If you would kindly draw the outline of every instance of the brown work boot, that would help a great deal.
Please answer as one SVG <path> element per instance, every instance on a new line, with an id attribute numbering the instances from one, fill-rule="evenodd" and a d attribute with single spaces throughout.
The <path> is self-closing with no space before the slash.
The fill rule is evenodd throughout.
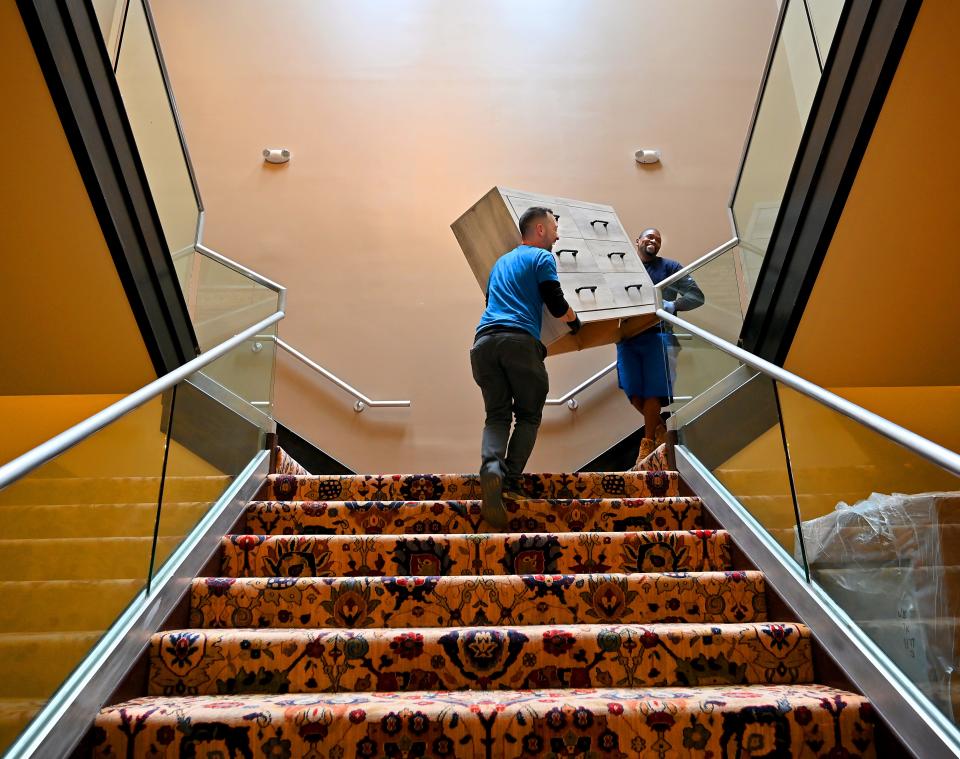
<path id="1" fill-rule="evenodd" d="M 654 440 L 657 447 L 667 442 L 667 429 L 664 423 L 662 423 L 657 426 L 654 436 Z"/>
<path id="2" fill-rule="evenodd" d="M 507 524 L 507 515 L 502 498 L 502 478 L 494 472 L 482 472 L 480 476 L 482 497 L 481 514 L 484 520 L 496 529 L 503 529 Z"/>
<path id="3" fill-rule="evenodd" d="M 641 442 L 637 459 L 635 464 L 631 471 L 640 471 L 641 463 L 656 450 L 657 444 L 654 439 L 644 437 Z"/>

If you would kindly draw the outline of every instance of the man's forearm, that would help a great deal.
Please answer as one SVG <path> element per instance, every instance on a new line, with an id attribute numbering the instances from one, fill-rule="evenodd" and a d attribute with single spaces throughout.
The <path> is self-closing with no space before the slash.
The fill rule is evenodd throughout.
<path id="1" fill-rule="evenodd" d="M 688 275 L 675 284 L 675 288 L 676 294 L 673 300 L 676 311 L 687 311 L 695 309 L 703 305 L 705 301 L 705 297 L 702 291 L 693 279 Z"/>

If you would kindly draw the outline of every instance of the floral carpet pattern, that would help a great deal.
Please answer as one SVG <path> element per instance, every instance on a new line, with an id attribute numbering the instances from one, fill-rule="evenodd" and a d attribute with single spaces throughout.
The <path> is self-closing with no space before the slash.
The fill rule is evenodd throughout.
<path id="1" fill-rule="evenodd" d="M 356 500 L 373 501 L 422 500 L 468 500 L 481 498 L 479 474 L 421 474 L 313 476 L 307 475 L 275 474 L 269 476 L 260 492 L 259 500 L 292 501 Z M 675 496 L 679 494 L 679 475 L 673 471 L 643 471 L 638 472 L 555 474 L 523 474 L 516 495 L 526 498 L 582 499 L 587 498 L 641 498 Z"/>
<path id="2" fill-rule="evenodd" d="M 93 757 L 391 759 L 538 757 L 543 759 L 796 757 L 858 759 L 875 758 L 873 710 L 863 697 L 815 683 L 811 636 L 804 624 L 769 619 L 763 573 L 738 568 L 729 534 L 706 527 L 700 499 L 681 495 L 677 473 L 658 469 L 641 472 L 525 475 L 518 492 L 507 493 L 507 532 L 491 532 L 479 517 L 479 483 L 476 475 L 393 475 L 309 476 L 285 453 L 247 512 L 243 532 L 223 538 L 219 577 L 199 577 L 190 588 L 190 628 L 160 632 L 150 641 L 147 695 L 102 709 L 89 740 Z"/>
<path id="3" fill-rule="evenodd" d="M 596 533 L 546 533 L 398 536 L 389 535 L 357 536 L 287 536 L 235 535 L 224 538 L 222 572 L 226 576 L 291 576 L 295 577 L 481 575 L 491 574 L 624 573 L 658 571 L 680 572 L 730 568 L 730 541 L 727 532 L 710 530 L 685 531 Z"/>
<path id="4" fill-rule="evenodd" d="M 404 626 L 431 627 L 477 626 L 529 624 L 571 625 L 578 624 L 684 622 L 728 623 L 766 621 L 766 600 L 763 574 L 755 571 L 720 572 L 556 575 L 506 575 L 441 577 L 291 578 L 198 578 L 193 581 L 190 624 L 195 628 L 255 627 L 360 629 Z"/>
<path id="5" fill-rule="evenodd" d="M 299 502 L 259 501 L 250 503 L 247 515 L 247 528 L 250 533 L 291 535 L 296 534 L 463 534 L 484 532 L 485 527 L 480 512 L 480 500 L 379 501 L 305 501 Z M 702 526 L 700 499 L 690 497 L 599 499 L 517 499 L 507 495 L 508 532 L 564 532 L 650 530 L 691 530 Z"/>

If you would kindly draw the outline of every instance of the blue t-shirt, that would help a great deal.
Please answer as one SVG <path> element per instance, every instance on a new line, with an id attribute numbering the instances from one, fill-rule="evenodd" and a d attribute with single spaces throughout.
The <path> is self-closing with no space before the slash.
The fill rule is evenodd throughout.
<path id="1" fill-rule="evenodd" d="M 487 291 L 487 305 L 476 331 L 492 326 L 521 328 L 540 340 L 543 302 L 539 289 L 539 283 L 549 281 L 558 281 L 557 266 L 552 254 L 544 249 L 526 245 L 521 245 L 498 258 L 489 276 Z"/>

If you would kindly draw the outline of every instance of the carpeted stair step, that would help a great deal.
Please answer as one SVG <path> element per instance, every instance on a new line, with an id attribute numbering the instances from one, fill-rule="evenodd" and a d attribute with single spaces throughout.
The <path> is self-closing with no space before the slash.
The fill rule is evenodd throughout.
<path id="1" fill-rule="evenodd" d="M 268 477 L 257 496 L 257 500 L 286 501 L 357 501 L 468 500 L 481 498 L 479 475 L 473 474 L 324 475 L 318 476 L 273 474 Z M 530 474 L 522 475 L 518 495 L 529 498 L 575 499 L 580 498 L 637 498 L 679 496 L 679 477 L 676 471 L 644 471 L 646 472 Z"/>
<path id="2" fill-rule="evenodd" d="M 670 688 L 503 691 L 415 692 L 396 694 L 332 694 L 264 696 L 146 697 L 105 708 L 95 720 L 93 757 L 144 756 L 210 756 L 208 752 L 253 758 L 328 756 L 332 746 L 340 759 L 367 757 L 458 757 L 465 759 L 516 759 L 520 757 L 681 757 L 839 756 L 872 759 L 877 755 L 873 744 L 874 712 L 864 697 L 821 685 L 759 685 Z"/>
<path id="3" fill-rule="evenodd" d="M 503 627 L 342 630 L 179 630 L 155 635 L 151 641 L 149 694 L 166 696 L 253 693 L 368 692 L 427 690 L 635 687 L 806 683 L 813 680 L 810 632 L 799 624 L 740 624 L 580 625 L 560 627 L 537 625 Z"/>
<path id="4" fill-rule="evenodd" d="M 0 581 L 0 629 L 8 633 L 43 631 L 54 632 L 105 629 L 113 623 L 119 614 L 145 585 L 146 576 L 135 579 L 25 581 Z"/>
<path id="5" fill-rule="evenodd" d="M 719 571 L 731 568 L 731 542 L 726 531 L 698 530 L 688 531 L 596 533 L 552 533 L 397 536 L 288 536 L 234 535 L 224 537 L 222 575 L 247 577 L 256 576 L 287 577 L 475 575 L 479 574 L 604 573 Z"/>
<path id="6" fill-rule="evenodd" d="M 300 501 L 292 502 L 262 501 L 252 502 L 247 509 L 247 531 L 258 534 L 421 534 L 430 533 L 463 534 L 482 532 L 486 525 L 480 514 L 480 500 L 422 501 Z M 506 530 L 510 532 L 561 532 L 663 530 L 691 530 L 702 526 L 702 506 L 699 498 L 666 497 L 634 499 L 507 499 L 508 524 Z"/>
<path id="7" fill-rule="evenodd" d="M 9 746 L 23 730 L 27 724 L 46 703 L 47 698 L 0 698 L 0 746 Z"/>
<path id="8" fill-rule="evenodd" d="M 66 504 L 0 508 L 0 517 L 5 518 L 2 536 L 6 539 L 114 537 L 152 536 L 156 527 L 157 501 L 142 503 Z M 165 498 L 162 508 L 162 527 L 164 531 L 186 534 L 210 508 L 214 501 L 198 501 L 182 503 L 167 502 Z"/>
<path id="9" fill-rule="evenodd" d="M 0 540 L 0 576 L 7 580 L 77 580 L 122 579 L 147 575 L 153 543 L 153 536 L 136 537 L 84 538 L 65 539 Z M 158 539 L 158 550 L 165 556 L 183 541 L 183 536 L 163 536 Z"/>
<path id="10" fill-rule="evenodd" d="M 3 663 L 4 676 L 0 682 L 0 698 L 41 698 L 51 695 L 101 637 L 103 630 L 90 631 L 13 633 L 0 633 L 0 659 Z"/>
<path id="11" fill-rule="evenodd" d="M 442 627 L 523 624 L 652 623 L 656 622 L 723 623 L 766 621 L 764 574 L 754 571 L 671 574 L 496 575 L 449 577 L 283 578 L 197 578 L 192 584 L 190 625 L 194 627 L 329 628 L 355 629 L 395 626 Z"/>

